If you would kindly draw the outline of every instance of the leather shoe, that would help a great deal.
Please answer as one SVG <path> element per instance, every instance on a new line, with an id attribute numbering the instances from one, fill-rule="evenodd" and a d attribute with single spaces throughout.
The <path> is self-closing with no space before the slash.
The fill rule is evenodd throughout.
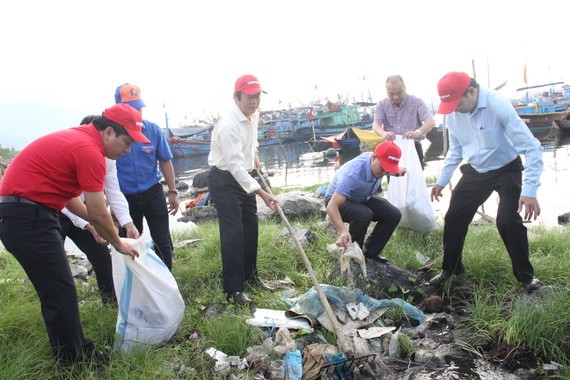
<path id="1" fill-rule="evenodd" d="M 530 293 L 536 290 L 537 290 L 543 286 L 542 282 L 536 277 L 532 276 L 534 277 L 529 281 L 522 284 L 523 288 L 526 292 Z"/>
<path id="2" fill-rule="evenodd" d="M 231 302 L 232 299 L 234 303 L 241 306 L 249 306 L 253 301 L 243 292 L 232 292 L 234 293 L 229 293 L 227 296 L 227 302 Z"/>
<path id="3" fill-rule="evenodd" d="M 437 275 L 430 279 L 429 284 L 435 286 L 440 286 L 453 275 L 459 275 L 463 273 L 464 272 L 463 268 L 459 268 L 454 272 L 453 272 L 446 270 L 440 270 L 440 271 Z"/>
<path id="4" fill-rule="evenodd" d="M 377 262 L 378 263 L 384 264 L 388 262 L 388 259 L 382 256 L 378 255 L 378 256 L 371 257 L 369 256 L 365 256 L 365 260 L 366 259 Z"/>

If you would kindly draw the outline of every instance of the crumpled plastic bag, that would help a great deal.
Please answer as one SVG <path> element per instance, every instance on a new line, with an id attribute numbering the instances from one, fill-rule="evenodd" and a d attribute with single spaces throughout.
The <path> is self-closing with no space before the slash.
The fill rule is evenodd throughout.
<path id="1" fill-rule="evenodd" d="M 347 284 L 350 288 L 353 284 L 354 276 L 351 267 L 350 262 L 355 261 L 360 267 L 364 278 L 367 278 L 367 273 L 364 254 L 357 242 L 351 242 L 347 244 L 346 248 L 342 250 L 341 255 L 340 263 L 341 273 L 346 276 Z"/>

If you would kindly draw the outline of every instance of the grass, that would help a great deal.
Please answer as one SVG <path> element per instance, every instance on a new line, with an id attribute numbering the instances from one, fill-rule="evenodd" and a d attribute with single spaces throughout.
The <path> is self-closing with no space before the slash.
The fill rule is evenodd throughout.
<path id="1" fill-rule="evenodd" d="M 516 353 L 531 353 L 538 368 L 540 363 L 554 361 L 564 366 L 558 375 L 570 377 L 570 354 L 570 254 L 570 236 L 567 231 L 534 226 L 530 233 L 531 258 L 537 277 L 554 288 L 542 297 L 530 297 L 520 294 L 520 286 L 513 277 L 510 261 L 498 234 L 493 226 L 470 227 L 464 250 L 465 275 L 475 286 L 471 317 L 463 322 L 474 335 L 483 338 L 504 350 L 504 356 L 516 363 Z M 249 311 L 230 306 L 217 317 L 206 317 L 205 312 L 211 310 L 213 305 L 226 305 L 221 285 L 221 263 L 218 225 L 215 221 L 202 224 L 193 232 L 173 234 L 174 241 L 195 238 L 202 239 L 197 245 L 176 250 L 173 272 L 187 306 L 180 329 L 169 344 L 161 347 L 150 347 L 127 356 L 116 352 L 105 376 L 111 379 L 224 379 L 224 375 L 216 374 L 204 351 L 212 346 L 229 355 L 246 356 L 248 347 L 262 344 L 264 337 L 262 330 L 248 325 Z M 10 254 L 0 252 L 0 379 L 56 378 L 65 379 L 96 379 L 95 372 L 88 370 L 64 371 L 53 363 L 36 294 L 21 267 Z M 286 227 L 278 222 L 261 222 L 260 227 L 258 268 L 263 278 L 274 280 L 291 279 L 296 287 L 290 291 L 269 291 L 259 288 L 246 289 L 260 308 L 283 309 L 287 307 L 282 298 L 303 294 L 313 285 L 297 250 L 278 234 Z M 117 312 L 115 307 L 102 304 L 95 289 L 96 283 L 91 280 L 87 286 L 78 281 L 81 318 L 84 333 L 102 349 L 112 350 Z M 414 270 L 421 266 L 415 259 L 416 250 L 436 260 L 433 273 L 441 264 L 442 230 L 423 234 L 398 228 L 383 252 L 395 265 Z M 294 228 L 308 228 L 316 234 L 316 240 L 304 248 L 320 283 L 328 283 L 328 275 L 336 260 L 326 252 L 325 245 L 334 242 L 337 236 L 328 232 L 319 217 L 305 222 L 291 222 Z M 323 335 L 334 345 L 335 335 L 325 331 Z M 243 379 L 253 379 L 253 373 L 246 373 Z M 406 346 L 406 355 L 413 348 Z"/>

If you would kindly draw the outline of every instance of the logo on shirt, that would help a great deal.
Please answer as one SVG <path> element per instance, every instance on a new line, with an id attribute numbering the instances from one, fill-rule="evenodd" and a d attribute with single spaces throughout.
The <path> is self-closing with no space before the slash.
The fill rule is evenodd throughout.
<path id="1" fill-rule="evenodd" d="M 146 145 L 148 146 L 144 146 L 143 149 L 145 152 L 150 153 L 152 150 L 152 146 L 150 145 Z"/>

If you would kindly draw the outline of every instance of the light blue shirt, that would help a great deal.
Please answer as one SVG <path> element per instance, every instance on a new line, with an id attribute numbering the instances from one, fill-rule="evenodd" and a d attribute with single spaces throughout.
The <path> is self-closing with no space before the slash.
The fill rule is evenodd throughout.
<path id="1" fill-rule="evenodd" d="M 539 141 L 534 137 L 525 123 L 520 119 L 509 100 L 497 92 L 484 89 L 480 87 L 478 101 L 473 113 L 461 113 L 455 112 L 449 115 L 447 121 L 450 136 L 449 149 L 437 184 L 444 187 L 448 184 L 455 170 L 463 159 L 473 167 L 477 172 L 482 173 L 501 168 L 511 162 L 519 155 L 524 155 L 525 170 L 521 195 L 535 198 L 540 184 L 540 176 L 543 170 L 542 149 Z"/>
<path id="2" fill-rule="evenodd" d="M 371 152 L 365 152 L 354 158 L 343 165 L 340 168 L 333 178 L 327 189 L 325 198 L 331 198 L 336 192 L 355 202 L 363 203 L 370 199 L 379 189 L 381 184 L 380 179 L 373 176 L 371 166 Z"/>

